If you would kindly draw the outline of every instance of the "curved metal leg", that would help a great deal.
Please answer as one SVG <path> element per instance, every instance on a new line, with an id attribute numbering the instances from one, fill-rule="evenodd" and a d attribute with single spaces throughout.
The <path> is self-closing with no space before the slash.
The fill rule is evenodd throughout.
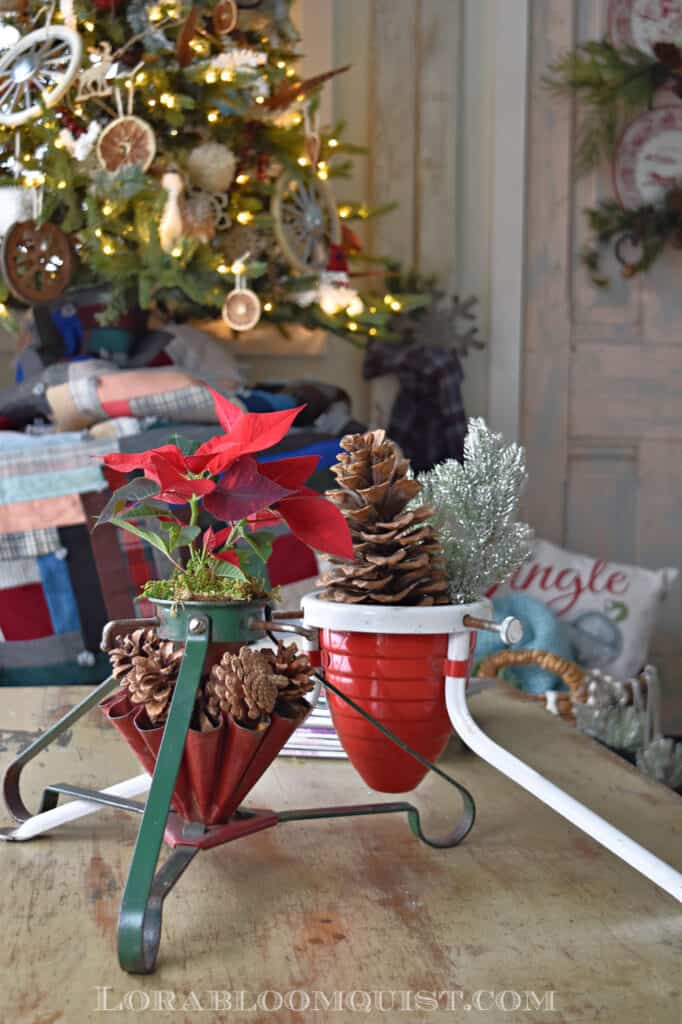
<path id="1" fill-rule="evenodd" d="M 359 705 L 336 687 L 318 674 L 324 685 L 403 750 L 447 782 L 457 790 L 463 802 L 463 810 L 453 829 L 445 836 L 438 838 L 427 838 L 421 828 L 419 813 L 416 807 L 406 802 L 387 804 L 367 805 L 366 810 L 360 807 L 354 811 L 344 808 L 338 809 L 339 815 L 353 813 L 364 814 L 385 813 L 384 808 L 389 812 L 406 810 L 410 827 L 414 835 L 427 845 L 436 848 L 448 848 L 458 845 L 470 832 L 475 821 L 476 809 L 474 799 L 467 789 L 436 765 L 430 762 L 367 712 Z M 306 817 L 317 816 L 306 813 Z M 330 816 L 328 811 L 324 816 Z M 468 647 L 466 657 L 468 660 Z"/>
<path id="2" fill-rule="evenodd" d="M 179 676 L 175 687 L 147 801 L 130 866 L 119 917 L 118 936 L 119 961 L 122 968 L 131 973 L 149 973 L 154 969 L 160 938 L 162 900 L 196 853 L 196 848 L 177 848 L 155 878 L 156 868 L 177 776 L 180 765 L 210 636 L 209 622 L 207 616 L 195 615 L 190 621 Z"/>
<path id="3" fill-rule="evenodd" d="M 28 841 L 69 822 L 94 813 L 108 805 L 101 801 L 94 802 L 92 795 L 88 792 L 81 798 L 74 799 L 67 803 L 31 817 L 16 828 L 0 828 L 0 840 L 15 841 Z M 150 782 L 149 776 L 145 773 L 103 789 L 99 796 L 128 799 L 147 792 Z M 49 787 L 49 792 L 53 793 L 56 787 Z M 68 787 L 70 791 L 76 787 Z"/>
<path id="4" fill-rule="evenodd" d="M 614 827 L 487 736 L 472 719 L 466 701 L 466 678 L 446 677 L 446 703 L 453 727 L 466 744 L 478 755 L 568 820 L 682 903 L 682 875 L 677 871 Z M 454 661 L 464 656 L 469 644 L 468 635 L 452 635 L 449 644 L 449 658 Z"/>
<path id="5" fill-rule="evenodd" d="M 3 778 L 3 794 L 5 803 L 14 820 L 20 823 L 28 820 L 33 816 L 24 803 L 20 791 L 20 778 L 24 767 L 82 716 L 94 707 L 120 684 L 117 679 L 110 677 L 97 687 L 85 698 L 25 749 L 8 767 Z M 57 801 L 56 796 L 45 790 L 37 815 L 55 808 Z"/>

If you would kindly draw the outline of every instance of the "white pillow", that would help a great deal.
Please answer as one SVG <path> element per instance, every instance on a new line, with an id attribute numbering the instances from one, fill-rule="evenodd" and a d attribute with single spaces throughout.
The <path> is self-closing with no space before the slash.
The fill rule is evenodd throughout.
<path id="1" fill-rule="evenodd" d="M 678 569 L 667 568 L 657 571 L 601 560 L 567 551 L 549 542 L 538 540 L 525 563 L 519 568 L 506 586 L 510 590 L 524 593 L 540 601 L 554 612 L 567 627 L 577 660 L 583 665 L 602 668 L 618 677 L 628 677 L 640 671 L 646 662 L 659 605 L 678 575 Z"/>

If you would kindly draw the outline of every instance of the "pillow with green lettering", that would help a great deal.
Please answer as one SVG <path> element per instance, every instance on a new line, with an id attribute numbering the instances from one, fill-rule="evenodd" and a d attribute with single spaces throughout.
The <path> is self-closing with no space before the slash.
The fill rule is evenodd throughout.
<path id="1" fill-rule="evenodd" d="M 530 556 L 516 572 L 504 589 L 521 592 L 542 602 L 567 626 L 576 660 L 586 667 L 599 667 L 621 679 L 640 672 L 647 660 L 650 641 L 660 606 L 678 576 L 678 570 L 670 568 L 654 571 L 570 552 L 546 541 L 537 540 Z"/>

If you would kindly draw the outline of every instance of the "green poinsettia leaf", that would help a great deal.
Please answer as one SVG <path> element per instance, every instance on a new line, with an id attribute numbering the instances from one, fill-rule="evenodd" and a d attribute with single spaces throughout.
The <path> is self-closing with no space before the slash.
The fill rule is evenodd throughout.
<path id="1" fill-rule="evenodd" d="M 156 482 L 143 477 L 137 477 L 114 492 L 99 516 L 97 525 L 101 525 L 112 521 L 114 517 L 125 518 L 131 509 L 126 512 L 128 506 L 138 504 L 160 492 L 160 485 Z M 167 506 L 161 506 L 164 510 Z"/>
<path id="2" fill-rule="evenodd" d="M 111 517 L 109 522 L 113 525 L 126 530 L 141 539 L 145 541 L 168 557 L 171 558 L 171 552 L 163 537 L 149 529 L 144 529 L 125 519 L 115 517 Z"/>
<path id="3" fill-rule="evenodd" d="M 226 561 L 219 561 L 214 570 L 217 576 L 224 578 L 232 579 L 238 581 L 246 581 L 247 577 L 243 570 L 238 566 Z"/>
<path id="4" fill-rule="evenodd" d="M 256 555 L 258 559 L 264 563 L 268 561 L 271 555 L 274 541 L 274 534 L 263 531 L 253 535 L 245 530 L 240 532 L 241 538 L 251 551 Z"/>

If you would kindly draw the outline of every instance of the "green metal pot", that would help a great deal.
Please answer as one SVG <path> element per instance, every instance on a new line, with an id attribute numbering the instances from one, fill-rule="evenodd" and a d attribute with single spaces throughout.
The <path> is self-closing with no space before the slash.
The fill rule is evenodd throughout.
<path id="1" fill-rule="evenodd" d="M 248 627 L 251 620 L 265 621 L 268 606 L 265 600 L 246 602 L 207 602 L 195 601 L 177 602 L 169 600 L 152 599 L 156 614 L 159 620 L 159 634 L 161 638 L 177 642 L 184 642 L 190 629 L 191 622 L 198 616 L 206 616 L 209 624 L 210 642 L 214 644 L 250 644 L 262 638 L 263 634 L 262 630 L 256 631 Z"/>

